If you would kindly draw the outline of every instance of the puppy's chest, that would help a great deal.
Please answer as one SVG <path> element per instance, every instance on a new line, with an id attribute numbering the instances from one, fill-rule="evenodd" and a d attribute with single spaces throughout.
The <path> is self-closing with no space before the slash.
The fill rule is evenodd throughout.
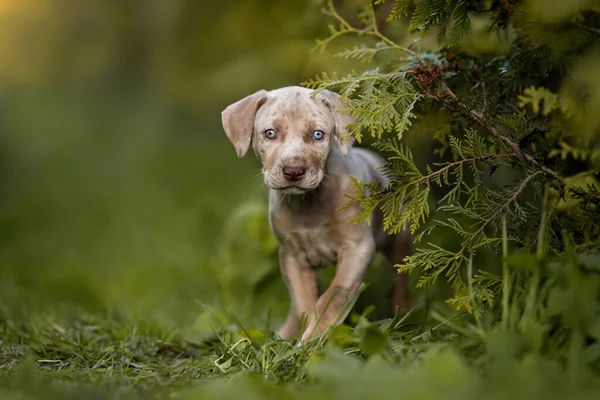
<path id="1" fill-rule="evenodd" d="M 326 225 L 310 226 L 299 225 L 295 226 L 289 226 L 284 229 L 278 230 L 276 227 L 276 233 L 279 240 L 280 244 L 286 252 L 291 252 L 299 262 L 308 266 L 317 267 L 325 266 L 337 262 L 339 244 L 337 243 L 336 236 L 332 229 Z"/>

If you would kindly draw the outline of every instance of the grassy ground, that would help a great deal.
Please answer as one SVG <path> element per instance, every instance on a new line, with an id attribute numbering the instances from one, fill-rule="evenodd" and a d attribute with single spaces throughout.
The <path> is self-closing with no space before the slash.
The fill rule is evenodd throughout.
<path id="1" fill-rule="evenodd" d="M 141 321 L 107 313 L 103 315 L 80 312 L 69 318 L 59 318 L 50 315 L 26 322 L 24 318 L 10 314 L 5 310 L 2 314 L 2 338 L 0 344 L 0 378 L 4 388 L 4 398 L 22 395 L 47 398 L 50 393 L 60 397 L 97 396 L 115 398 L 168 398 L 174 395 L 201 396 L 220 387 L 213 381 L 238 380 L 243 376 L 258 376 L 266 382 L 288 382 L 281 390 L 296 390 L 296 382 L 311 381 L 315 376 L 308 367 L 325 354 L 327 362 L 337 362 L 335 357 L 346 357 L 338 350 L 345 349 L 344 354 L 356 354 L 357 360 L 369 354 L 381 353 L 390 365 L 402 359 L 401 337 L 410 333 L 412 341 L 425 343 L 425 338 L 436 332 L 421 329 L 420 337 L 402 325 L 400 318 L 375 325 L 362 321 L 355 333 L 347 327 L 342 327 L 333 332 L 327 348 L 322 340 L 299 346 L 296 342 L 277 339 L 268 326 L 246 330 L 235 324 L 220 326 L 217 318 L 212 319 L 216 331 L 201 341 L 184 340 L 178 330 L 166 329 Z M 239 384 L 230 386 L 232 394 L 251 383 L 242 379 Z M 344 368 L 351 374 L 353 367 L 344 364 Z"/>
<path id="2" fill-rule="evenodd" d="M 353 317 L 354 329 L 342 326 L 332 331 L 328 341 L 318 340 L 299 347 L 296 342 L 276 339 L 268 326 L 247 331 L 234 324 L 221 327 L 215 318 L 215 333 L 199 342 L 186 340 L 175 330 L 169 330 L 110 314 L 92 315 L 81 313 L 66 321 L 49 316 L 26 324 L 3 312 L 0 358 L 0 395 L 2 399 L 49 398 L 71 399 L 177 398 L 188 399 L 271 398 L 362 399 L 371 397 L 383 399 L 404 398 L 427 399 L 494 399 L 515 398 L 532 399 L 596 398 L 600 385 L 598 377 L 583 370 L 568 377 L 558 361 L 538 355 L 516 357 L 515 338 L 495 331 L 482 338 L 476 330 L 462 323 L 460 316 L 453 321 L 443 320 L 435 325 L 412 323 L 402 316 L 373 323 L 362 317 Z M 442 317 L 433 312 L 434 319 Z"/>

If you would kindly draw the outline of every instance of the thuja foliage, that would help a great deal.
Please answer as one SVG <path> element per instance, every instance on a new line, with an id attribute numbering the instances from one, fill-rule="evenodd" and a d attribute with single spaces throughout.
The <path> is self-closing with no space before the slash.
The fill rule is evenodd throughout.
<path id="1" fill-rule="evenodd" d="M 471 318 L 455 322 L 434 311 L 430 314 L 453 334 L 428 336 L 428 341 L 449 348 L 483 373 L 484 379 L 466 389 L 471 395 L 539 397 L 542 385 L 550 396 L 590 396 L 597 386 L 600 360 L 600 193 L 597 179 L 600 162 L 600 85 L 595 77 L 600 69 L 600 3 L 592 1 L 570 2 L 531 0 L 388 0 L 363 3 L 358 17 L 328 0 L 324 12 L 331 17 L 330 36 L 317 42 L 317 50 L 327 50 L 337 39 L 354 37 L 358 44 L 335 55 L 343 59 L 363 61 L 364 69 L 345 76 L 324 73 L 304 83 L 307 87 L 337 91 L 347 101 L 345 112 L 357 118 L 350 132 L 359 142 L 367 140 L 388 159 L 383 170 L 392 180 L 385 188 L 355 180 L 355 191 L 348 196 L 348 204 L 361 204 L 362 212 L 354 222 L 365 222 L 376 207 L 382 208 L 387 232 L 410 229 L 415 239 L 415 251 L 398 266 L 399 272 L 419 276 L 415 285 L 427 288 L 438 282 L 447 282 L 454 292 L 446 302 Z M 419 352 L 415 337 L 405 332 L 400 345 L 390 352 L 409 365 L 428 354 Z M 507 382 L 521 382 L 532 391 L 528 394 L 506 387 Z M 420 143 L 418 155 L 405 143 Z"/>
<path id="2" fill-rule="evenodd" d="M 388 156 L 384 169 L 392 183 L 383 188 L 357 181 L 348 204 L 361 203 L 363 211 L 355 221 L 367 221 L 372 210 L 381 206 L 389 233 L 409 228 L 417 240 L 416 250 L 399 267 L 401 273 L 419 272 L 419 287 L 428 287 L 440 279 L 451 283 L 455 296 L 447 301 L 460 309 L 478 313 L 499 306 L 505 285 L 519 285 L 516 272 L 469 265 L 481 252 L 496 252 L 501 263 L 502 221 L 506 227 L 507 246 L 516 254 L 542 253 L 562 258 L 568 250 L 598 266 L 600 243 L 600 195 L 596 178 L 600 161 L 600 85 L 595 77 L 600 69 L 600 3 L 593 1 L 571 2 L 532 0 L 427 0 L 363 1 L 358 16 L 343 12 L 330 0 L 323 11 L 331 17 L 330 36 L 317 42 L 317 50 L 323 51 L 341 37 L 355 37 L 360 44 L 335 54 L 340 58 L 364 61 L 365 69 L 345 76 L 324 73 L 304 83 L 307 87 L 337 91 L 348 102 L 346 112 L 360 121 L 350 130 L 359 142 L 367 135 L 374 137 L 374 147 Z M 402 143 L 407 134 L 425 136 L 436 143 L 435 155 L 425 169 L 418 167 L 410 148 Z M 479 35 L 489 41 L 494 38 L 507 45 L 498 49 L 473 44 Z M 440 245 L 435 238 L 452 232 L 459 240 L 457 245 Z M 411 39 L 394 39 L 403 30 Z"/>

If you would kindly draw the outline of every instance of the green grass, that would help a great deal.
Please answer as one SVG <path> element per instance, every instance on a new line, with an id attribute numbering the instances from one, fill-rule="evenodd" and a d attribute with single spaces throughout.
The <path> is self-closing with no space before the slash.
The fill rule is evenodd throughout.
<path id="1" fill-rule="evenodd" d="M 372 308 L 354 307 L 346 323 L 331 330 L 328 335 L 304 344 L 280 338 L 273 332 L 283 317 L 282 308 L 272 314 L 264 299 L 277 298 L 284 304 L 280 294 L 265 282 L 272 274 L 261 272 L 250 282 L 262 282 L 263 290 L 241 285 L 239 277 L 228 277 L 234 270 L 243 275 L 244 269 L 222 270 L 214 276 L 220 287 L 240 295 L 242 301 L 223 308 L 194 301 L 187 311 L 195 310 L 195 317 L 175 324 L 115 304 L 100 311 L 70 304 L 29 307 L 25 304 L 5 303 L 0 312 L 0 399 L 59 398 L 161 399 L 268 398 L 362 399 L 366 398 L 391 399 L 595 399 L 600 391 L 600 332 L 598 328 L 597 300 L 600 284 L 594 265 L 597 258 L 590 256 L 580 259 L 575 256 L 543 258 L 539 255 L 507 254 L 505 268 L 517 276 L 519 284 L 511 288 L 508 305 L 499 310 L 485 310 L 474 301 L 473 306 L 482 312 L 478 318 L 465 313 L 457 313 L 439 302 L 419 301 L 411 313 L 379 319 Z M 260 222 L 264 208 L 250 202 L 231 214 L 213 263 L 244 259 L 253 264 L 260 261 L 270 265 L 273 250 Z M 249 253 L 230 258 L 238 239 L 244 237 L 256 246 L 244 246 Z M 539 287 L 537 268 L 544 269 L 547 281 Z M 254 233 L 240 236 L 239 223 Z M 238 232 L 230 242 L 226 232 L 230 229 Z M 369 299 L 368 291 L 363 291 L 360 296 Z"/>
<path id="2" fill-rule="evenodd" d="M 24 368 L 33 366 L 47 377 L 72 384 L 77 383 L 85 386 L 120 387 L 148 393 L 161 388 L 189 384 L 191 380 L 200 379 L 211 373 L 211 361 L 204 357 L 207 350 L 184 341 L 173 333 L 146 325 L 142 322 L 120 321 L 112 316 L 84 315 L 69 321 L 58 321 L 48 318 L 35 324 L 18 322 L 12 319 L 2 318 L 3 332 L 1 360 L 4 381 L 9 381 Z"/>
<path id="3" fill-rule="evenodd" d="M 384 318 L 377 300 L 384 282 L 375 278 L 385 266 L 377 257 L 368 278 L 372 285 L 363 290 L 346 323 L 330 331 L 328 336 L 300 345 L 296 340 L 284 340 L 273 334 L 288 310 L 287 296 L 277 268 L 276 245 L 267 227 L 265 201 L 259 197 L 245 200 L 230 212 L 221 214 L 225 223 L 211 242 L 215 250 L 202 260 L 200 271 L 185 267 L 130 269 L 119 275 L 112 268 L 102 281 L 96 274 L 69 268 L 31 271 L 13 268 L 1 271 L 15 286 L 0 294 L 0 399 L 106 399 L 314 398 L 319 399 L 488 399 L 595 399 L 600 389 L 600 333 L 598 329 L 597 298 L 600 288 L 593 255 L 578 260 L 575 256 L 542 258 L 532 254 L 508 254 L 504 268 L 515 277 L 503 307 L 486 309 L 474 300 L 473 307 L 481 312 L 478 317 L 457 312 L 443 303 L 444 291 L 423 293 L 412 312 Z M 540 287 L 537 270 L 542 267 L 545 283 Z M 196 285 L 202 289 L 182 294 L 183 288 Z M 68 289 L 73 292 L 54 298 L 56 292 Z M 473 269 L 486 260 L 473 261 Z M 198 275 L 207 280 L 199 283 Z"/>
<path id="4" fill-rule="evenodd" d="M 77 389 L 79 393 L 96 391 L 116 397 L 135 395 L 143 397 L 166 398 L 172 393 L 200 386 L 219 378 L 228 380 L 241 375 L 255 374 L 270 382 L 300 382 L 311 380 L 309 369 L 312 360 L 322 357 L 324 350 L 343 349 L 345 354 L 355 354 L 359 359 L 384 350 L 389 363 L 397 362 L 403 351 L 400 345 L 404 336 L 409 335 L 415 343 L 422 343 L 433 331 L 415 335 L 415 328 L 401 328 L 403 321 L 401 316 L 375 324 L 368 323 L 366 319 L 360 320 L 355 331 L 345 326 L 334 329 L 327 342 L 323 338 L 300 346 L 296 341 L 277 339 L 268 325 L 260 329 L 247 329 L 232 323 L 225 325 L 214 316 L 211 321 L 215 329 L 212 335 L 199 342 L 185 341 L 177 330 L 168 330 L 139 321 L 108 314 L 97 315 L 80 312 L 68 319 L 58 319 L 51 316 L 41 317 L 27 322 L 5 311 L 1 316 L 2 336 L 0 344 L 0 378 L 8 393 L 35 391 L 52 382 L 57 394 Z M 31 387 L 26 382 L 37 382 Z"/>
<path id="5" fill-rule="evenodd" d="M 442 319 L 437 325 L 410 323 L 404 315 L 371 323 L 363 316 L 352 317 L 353 329 L 346 324 L 333 330 L 326 342 L 322 338 L 301 346 L 297 342 L 275 338 L 269 326 L 246 330 L 235 324 L 222 325 L 214 318 L 215 333 L 201 342 L 185 341 L 178 332 L 111 315 L 90 315 L 82 313 L 68 320 L 58 320 L 50 317 L 27 323 L 10 318 L 6 313 L 2 314 L 2 339 L 0 349 L 0 393 L 3 399 L 20 398 L 178 398 L 201 399 L 208 398 L 310 398 L 358 399 L 372 396 L 383 399 L 406 398 L 456 399 L 503 398 L 555 399 L 568 398 L 593 399 L 600 387 L 600 380 L 588 371 L 569 379 L 564 376 L 564 365 L 550 357 L 532 353 L 518 357 L 514 335 L 492 330 L 482 339 L 477 329 L 464 324 L 464 314 L 449 322 L 434 312 L 432 320 Z"/>

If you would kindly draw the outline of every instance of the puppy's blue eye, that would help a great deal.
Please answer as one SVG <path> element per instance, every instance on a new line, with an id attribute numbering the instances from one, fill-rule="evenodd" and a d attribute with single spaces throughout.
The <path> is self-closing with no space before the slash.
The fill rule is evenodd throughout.
<path id="1" fill-rule="evenodd" d="M 313 132 L 313 138 L 316 140 L 321 140 L 324 136 L 324 132 L 320 130 L 317 130 Z"/>
<path id="2" fill-rule="evenodd" d="M 276 133 L 273 129 L 269 129 L 264 132 L 266 138 L 270 139 L 274 139 L 276 137 Z"/>

